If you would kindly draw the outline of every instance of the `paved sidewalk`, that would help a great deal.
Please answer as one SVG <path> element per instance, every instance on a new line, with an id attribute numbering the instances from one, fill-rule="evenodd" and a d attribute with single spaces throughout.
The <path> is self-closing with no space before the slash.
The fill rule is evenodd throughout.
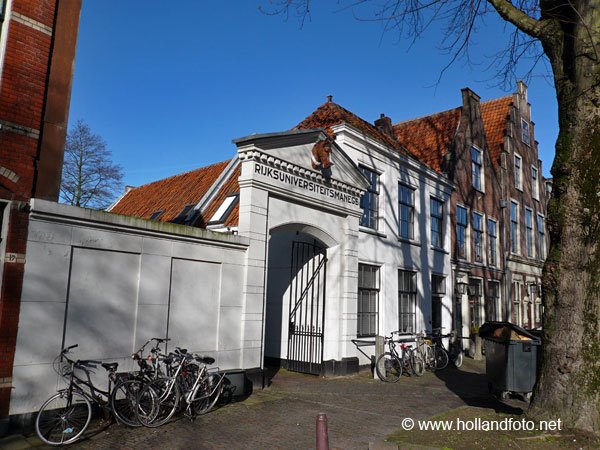
<path id="1" fill-rule="evenodd" d="M 340 449 L 390 448 L 383 441 L 386 436 L 399 429 L 402 418 L 423 419 L 465 405 L 492 408 L 498 411 L 518 413 L 525 403 L 514 401 L 509 405 L 496 400 L 488 394 L 483 363 L 467 360 L 462 370 L 451 368 L 435 373 L 427 373 L 421 378 L 404 376 L 397 384 L 386 384 L 372 378 L 366 373 L 351 377 L 323 378 L 293 373 L 282 370 L 275 373 L 269 388 L 257 391 L 245 401 L 225 406 L 191 422 L 184 418 L 156 429 L 132 428 L 114 425 L 71 447 L 79 449 L 123 449 L 138 448 L 161 449 L 315 449 L 315 421 L 318 413 L 327 413 L 330 447 Z M 36 441 L 20 439 L 21 448 L 29 448 Z M 1 448 L 8 443 L 0 439 Z"/>

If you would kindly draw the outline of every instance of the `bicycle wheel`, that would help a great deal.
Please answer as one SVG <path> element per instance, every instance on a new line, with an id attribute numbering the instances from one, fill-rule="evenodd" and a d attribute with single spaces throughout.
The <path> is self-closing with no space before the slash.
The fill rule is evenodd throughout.
<path id="1" fill-rule="evenodd" d="M 377 359 L 376 364 L 376 371 L 378 376 L 382 381 L 387 382 L 391 382 L 395 383 L 399 380 L 402 374 L 402 364 L 399 358 L 389 352 L 385 352 Z"/>
<path id="2" fill-rule="evenodd" d="M 136 410 L 137 406 L 137 399 L 141 389 L 144 385 L 145 381 L 134 378 L 132 379 L 120 380 L 115 385 L 111 393 L 110 402 L 111 409 L 115 418 L 118 422 L 131 427 L 139 427 L 141 424 L 138 419 Z"/>
<path id="3" fill-rule="evenodd" d="M 455 354 L 453 359 L 453 363 L 456 368 L 460 368 L 462 366 L 464 358 L 464 354 L 462 350 L 459 349 Z"/>
<path id="4" fill-rule="evenodd" d="M 413 374 L 419 377 L 423 376 L 425 369 L 425 364 L 420 354 L 416 351 L 412 351 L 410 355 L 410 359 L 409 360 L 411 365 L 411 369 Z"/>
<path id="5" fill-rule="evenodd" d="M 447 367 L 448 363 L 448 354 L 445 349 L 442 348 L 438 346 L 435 346 L 434 350 L 434 354 L 435 362 L 434 370 L 441 370 Z"/>
<path id="6" fill-rule="evenodd" d="M 192 406 L 193 412 L 198 415 L 206 414 L 208 412 L 213 409 L 214 405 L 216 404 L 220 397 L 224 387 L 223 381 L 220 375 L 215 373 L 211 373 L 201 382 L 201 386 L 196 393 Z"/>
<path id="7" fill-rule="evenodd" d="M 147 384 L 140 390 L 137 399 L 137 406 L 135 410 L 138 419 L 141 424 L 147 427 L 158 427 L 169 421 L 177 409 L 179 405 L 181 395 L 179 387 L 174 379 L 170 378 L 159 378 Z"/>
<path id="8" fill-rule="evenodd" d="M 87 398 L 78 392 L 70 392 L 65 390 L 57 393 L 51 397 L 43 404 L 38 413 L 35 424 L 37 434 L 42 441 L 49 445 L 63 445 L 70 444 L 78 440 L 87 428 L 90 422 L 92 413 L 91 406 Z"/>

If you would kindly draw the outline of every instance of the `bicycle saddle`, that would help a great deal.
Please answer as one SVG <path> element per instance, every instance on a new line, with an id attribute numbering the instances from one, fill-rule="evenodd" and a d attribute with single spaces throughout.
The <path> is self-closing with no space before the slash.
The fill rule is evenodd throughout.
<path id="1" fill-rule="evenodd" d="M 118 364 L 117 362 L 114 362 L 110 363 L 101 363 L 102 367 L 108 371 L 116 370 L 118 366 Z"/>
<path id="2" fill-rule="evenodd" d="M 210 365 L 214 363 L 215 362 L 215 358 L 208 356 L 200 355 L 195 359 L 205 364 Z"/>

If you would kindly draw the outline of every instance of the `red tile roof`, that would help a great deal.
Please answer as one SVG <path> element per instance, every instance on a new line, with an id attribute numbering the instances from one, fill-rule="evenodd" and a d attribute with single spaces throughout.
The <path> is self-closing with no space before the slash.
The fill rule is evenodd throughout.
<path id="1" fill-rule="evenodd" d="M 239 194 L 239 186 L 238 179 L 241 174 L 241 165 L 239 161 L 237 166 L 227 180 L 222 185 L 218 192 L 206 207 L 201 216 L 200 220 L 195 223 L 195 226 L 199 226 L 205 228 L 208 222 L 227 197 L 233 194 Z M 235 227 L 238 225 L 239 213 L 239 198 L 234 207 L 225 220 L 223 226 L 228 227 Z"/>
<path id="2" fill-rule="evenodd" d="M 449 151 L 458 127 L 462 108 L 458 107 L 450 110 L 395 124 L 393 128 L 398 142 L 414 154 L 423 162 L 438 172 L 442 172 L 442 163 L 445 156 Z M 507 120 L 509 113 L 509 108 L 512 102 L 512 95 L 480 103 L 481 112 L 489 150 L 493 162 L 498 164 L 504 141 Z"/>
<path id="3" fill-rule="evenodd" d="M 218 178 L 228 164 L 228 160 L 177 175 L 132 189 L 110 210 L 114 213 L 139 217 L 147 219 L 155 212 L 162 210 L 163 214 L 156 220 L 167 222 L 171 221 L 177 217 L 188 204 L 197 204 Z"/>
<path id="4" fill-rule="evenodd" d="M 408 149 L 414 154 L 423 162 L 438 172 L 442 171 L 441 165 L 443 158 L 449 151 L 449 147 L 455 136 L 461 113 L 461 107 L 412 120 L 398 123 L 393 126 L 396 137 L 400 143 Z"/>
<path id="5" fill-rule="evenodd" d="M 498 165 L 500 164 L 500 157 L 504 143 L 504 137 L 506 133 L 507 121 L 509 117 L 510 109 L 513 100 L 512 95 L 481 103 L 481 110 L 486 136 L 492 162 Z"/>
<path id="6" fill-rule="evenodd" d="M 407 156 L 411 154 L 404 148 L 392 137 L 382 132 L 375 126 L 334 102 L 330 101 L 325 103 L 320 106 L 311 114 L 296 126 L 294 129 L 298 130 L 322 128 L 330 135 L 334 135 L 332 127 L 339 124 L 344 123 L 348 124 L 383 144 L 398 151 Z"/>

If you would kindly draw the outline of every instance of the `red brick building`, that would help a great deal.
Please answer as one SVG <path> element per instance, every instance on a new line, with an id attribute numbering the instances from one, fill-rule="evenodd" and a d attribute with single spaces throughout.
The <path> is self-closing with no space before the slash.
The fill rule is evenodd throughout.
<path id="1" fill-rule="evenodd" d="M 12 374 L 26 251 L 29 200 L 34 197 L 52 200 L 58 199 L 69 106 L 81 0 L 0 0 L 0 274 L 0 420 L 7 417 L 12 383 Z"/>
<path id="2" fill-rule="evenodd" d="M 462 331 L 464 337 L 474 333 L 483 322 L 491 320 L 508 320 L 528 328 L 541 326 L 541 293 L 539 288 L 547 240 L 545 232 L 545 200 L 546 194 L 531 115 L 531 107 L 527 101 L 527 86 L 519 81 L 515 94 L 484 102 L 471 89 L 462 89 L 462 106 L 454 109 L 396 124 L 392 127 L 399 142 L 438 172 L 446 174 L 457 186 L 451 198 L 452 241 L 452 256 L 455 292 L 454 327 Z"/>

